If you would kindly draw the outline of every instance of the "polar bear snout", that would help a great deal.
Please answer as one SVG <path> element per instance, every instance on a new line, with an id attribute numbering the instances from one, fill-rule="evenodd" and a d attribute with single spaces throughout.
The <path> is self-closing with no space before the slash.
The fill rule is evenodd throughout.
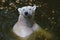
<path id="1" fill-rule="evenodd" d="M 30 18 L 33 16 L 28 12 L 24 12 L 24 16 Z"/>
<path id="2" fill-rule="evenodd" d="M 26 17 L 28 14 L 28 12 L 25 12 Z"/>

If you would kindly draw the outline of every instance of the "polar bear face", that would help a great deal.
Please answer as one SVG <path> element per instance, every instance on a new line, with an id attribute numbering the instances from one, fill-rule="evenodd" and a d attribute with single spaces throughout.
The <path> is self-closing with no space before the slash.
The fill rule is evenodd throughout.
<path id="1" fill-rule="evenodd" d="M 31 16 L 29 17 L 33 16 L 36 9 L 36 6 L 25 6 L 21 8 L 18 8 L 18 10 L 19 14 L 26 17 Z"/>

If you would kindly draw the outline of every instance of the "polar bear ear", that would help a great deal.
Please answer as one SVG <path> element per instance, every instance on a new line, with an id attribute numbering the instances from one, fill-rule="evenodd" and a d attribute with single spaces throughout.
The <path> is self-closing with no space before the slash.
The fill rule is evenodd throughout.
<path id="1" fill-rule="evenodd" d="M 36 5 L 34 5 L 33 8 L 33 10 L 36 10 Z"/>
<path id="2" fill-rule="evenodd" d="M 18 8 L 19 15 L 21 12 L 21 8 Z"/>

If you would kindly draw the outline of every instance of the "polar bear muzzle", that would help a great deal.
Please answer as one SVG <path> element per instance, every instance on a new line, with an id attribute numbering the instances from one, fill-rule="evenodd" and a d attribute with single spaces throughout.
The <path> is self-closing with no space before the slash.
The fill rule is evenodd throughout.
<path id="1" fill-rule="evenodd" d="M 26 17 L 28 14 L 28 12 L 25 12 Z"/>

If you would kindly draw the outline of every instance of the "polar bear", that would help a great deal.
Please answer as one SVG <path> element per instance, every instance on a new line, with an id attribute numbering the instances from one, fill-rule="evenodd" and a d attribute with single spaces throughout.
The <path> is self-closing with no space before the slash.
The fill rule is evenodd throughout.
<path id="1" fill-rule="evenodd" d="M 25 40 L 26 37 L 26 39 L 29 38 L 30 35 L 39 29 L 41 29 L 41 27 L 39 27 L 39 26 L 34 20 L 35 11 L 37 6 L 35 5 L 33 6 L 26 6 L 19 8 L 18 7 L 19 16 L 18 20 L 14 26 L 13 27 L 13 32 L 18 36 L 21 38 L 24 38 L 22 40 L 24 39 Z M 44 30 L 43 34 L 45 32 Z"/>
<path id="2" fill-rule="evenodd" d="M 18 36 L 22 37 L 26 37 L 32 34 L 33 32 L 34 31 L 38 29 L 40 27 L 35 23 L 34 18 L 36 7 L 37 6 L 25 6 L 21 8 L 18 8 L 18 10 L 19 14 L 20 14 L 17 22 L 14 26 L 13 28 L 13 32 L 17 34 Z"/>

